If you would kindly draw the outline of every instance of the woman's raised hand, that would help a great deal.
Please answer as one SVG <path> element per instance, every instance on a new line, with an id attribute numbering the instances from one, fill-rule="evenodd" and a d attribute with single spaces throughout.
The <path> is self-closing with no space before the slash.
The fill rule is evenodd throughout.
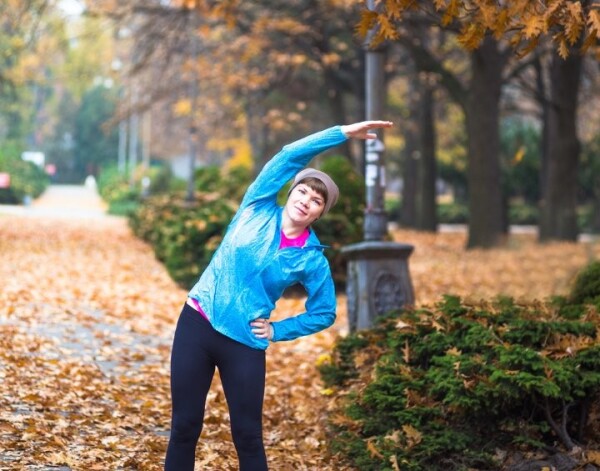
<path id="1" fill-rule="evenodd" d="M 369 131 L 373 129 L 383 128 L 387 128 L 392 127 L 393 123 L 389 121 L 380 121 L 374 120 L 372 121 L 364 121 L 348 125 L 341 126 L 341 129 L 344 135 L 349 138 L 368 139 L 377 139 L 377 134 Z"/>

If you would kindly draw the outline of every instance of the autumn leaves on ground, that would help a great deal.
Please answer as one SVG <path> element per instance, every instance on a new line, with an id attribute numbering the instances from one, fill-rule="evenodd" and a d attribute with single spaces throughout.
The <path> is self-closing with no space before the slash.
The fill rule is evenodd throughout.
<path id="1" fill-rule="evenodd" d="M 170 406 L 168 379 L 170 344 L 176 320 L 186 294 L 173 283 L 148 246 L 133 237 L 124 219 L 104 218 L 81 220 L 0 214 L 0 470 L 130 470 L 161 470 L 168 438 Z M 537 245 L 532 236 L 512 236 L 506 249 L 464 252 L 465 234 L 425 234 L 397 230 L 395 239 L 416 246 L 409 265 L 419 305 L 434 303 L 446 292 L 477 299 L 504 293 L 521 299 L 542 298 L 567 291 L 576 271 L 600 253 L 598 246 L 590 243 Z M 264 418 L 264 434 L 271 470 L 344 470 L 337 457 L 328 455 L 324 412 L 328 401 L 315 366 L 320 356 L 328 352 L 337 336 L 346 332 L 345 296 L 340 294 L 338 321 L 329 331 L 292 342 L 275 344 L 268 351 L 268 368 Z M 197 455 L 197 469 L 232 470 L 237 468 L 224 397 L 217 379 L 209 396 L 205 426 Z M 277 319 L 302 310 L 302 300 L 281 300 L 274 315 Z"/>

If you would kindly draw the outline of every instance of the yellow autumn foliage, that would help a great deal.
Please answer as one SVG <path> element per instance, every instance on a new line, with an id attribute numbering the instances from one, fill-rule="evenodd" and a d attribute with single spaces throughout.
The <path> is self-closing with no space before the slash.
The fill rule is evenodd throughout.
<path id="1" fill-rule="evenodd" d="M 191 113 L 191 101 L 188 99 L 180 99 L 174 104 L 173 109 L 174 115 L 180 117 L 185 116 L 189 116 Z"/>
<path id="2" fill-rule="evenodd" d="M 566 57 L 569 52 L 569 48 L 583 38 L 583 51 L 597 44 L 600 37 L 600 14 L 597 3 L 593 2 L 585 5 L 580 1 L 560 0 L 549 2 L 541 2 L 530 0 L 512 0 L 508 2 L 492 2 L 484 0 L 435 0 L 423 2 L 417 2 L 406 0 L 387 0 L 377 4 L 376 12 L 364 9 L 357 30 L 361 37 L 366 37 L 370 30 L 374 33 L 371 41 L 376 45 L 386 40 L 397 40 L 402 33 L 402 24 L 407 14 L 413 10 L 422 10 L 431 23 L 454 28 L 458 25 L 460 29 L 458 37 L 459 43 L 469 50 L 477 48 L 486 34 L 490 34 L 498 40 L 505 36 L 521 55 L 532 51 L 537 45 L 537 39 L 549 34 L 561 56 Z M 438 17 L 432 19 L 431 10 L 437 12 Z"/>

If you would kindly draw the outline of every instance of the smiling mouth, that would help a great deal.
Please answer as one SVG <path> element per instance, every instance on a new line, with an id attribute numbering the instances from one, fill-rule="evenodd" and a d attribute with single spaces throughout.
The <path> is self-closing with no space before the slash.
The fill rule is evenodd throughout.
<path id="1" fill-rule="evenodd" d="M 297 207 L 295 207 L 296 210 L 303 215 L 307 215 L 307 213 L 303 210 Z"/>

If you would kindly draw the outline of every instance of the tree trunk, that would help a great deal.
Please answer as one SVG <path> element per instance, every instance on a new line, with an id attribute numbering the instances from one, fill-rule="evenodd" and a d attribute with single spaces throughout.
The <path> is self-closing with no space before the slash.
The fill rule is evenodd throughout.
<path id="1" fill-rule="evenodd" d="M 434 115 L 434 85 L 430 83 L 429 78 L 425 77 L 422 85 L 420 127 L 421 146 L 419 198 L 418 228 L 423 230 L 436 232 L 437 228 L 436 181 L 437 177 L 436 164 L 436 139 Z"/>
<path id="2" fill-rule="evenodd" d="M 247 117 L 247 130 L 254 164 L 253 169 L 253 174 L 256 177 L 266 162 L 270 157 L 268 154 L 268 131 L 267 127 L 264 123 L 265 110 L 262 104 L 264 96 L 252 96 L 246 104 L 245 108 Z"/>
<path id="3" fill-rule="evenodd" d="M 403 133 L 405 141 L 403 171 L 402 204 L 401 208 L 400 223 L 406 227 L 417 228 L 417 211 L 418 185 L 419 177 L 418 170 L 420 157 L 419 144 L 419 125 L 418 120 L 420 100 L 420 96 L 422 87 L 419 78 L 418 72 L 415 72 L 409 76 L 408 93 L 408 106 L 409 110 L 408 117 L 404 125 Z"/>
<path id="4" fill-rule="evenodd" d="M 466 116 L 468 136 L 469 166 L 468 173 L 469 195 L 469 208 L 470 212 L 468 248 L 480 247 L 488 248 L 500 245 L 503 240 L 501 175 L 499 157 L 499 102 L 502 83 L 502 72 L 508 56 L 500 51 L 496 41 L 488 37 L 484 41 L 481 47 L 473 52 L 471 56 L 472 79 L 466 110 Z"/>
<path id="5" fill-rule="evenodd" d="M 574 47 L 566 60 L 554 53 L 550 71 L 551 93 L 547 124 L 548 128 L 547 137 L 547 163 L 540 207 L 540 241 L 557 240 L 577 241 L 578 231 L 576 210 L 577 204 L 578 168 L 580 149 L 580 144 L 577 134 L 576 125 L 578 98 L 582 66 L 582 57 Z"/>
<path id="6" fill-rule="evenodd" d="M 548 145 L 548 132 L 549 102 L 543 66 L 539 58 L 534 62 L 534 66 L 536 73 L 536 96 L 541 108 L 542 133 L 541 138 L 541 143 L 540 147 L 541 151 L 540 160 L 541 167 L 540 168 L 539 183 L 541 191 L 546 187 L 547 177 Z"/>

